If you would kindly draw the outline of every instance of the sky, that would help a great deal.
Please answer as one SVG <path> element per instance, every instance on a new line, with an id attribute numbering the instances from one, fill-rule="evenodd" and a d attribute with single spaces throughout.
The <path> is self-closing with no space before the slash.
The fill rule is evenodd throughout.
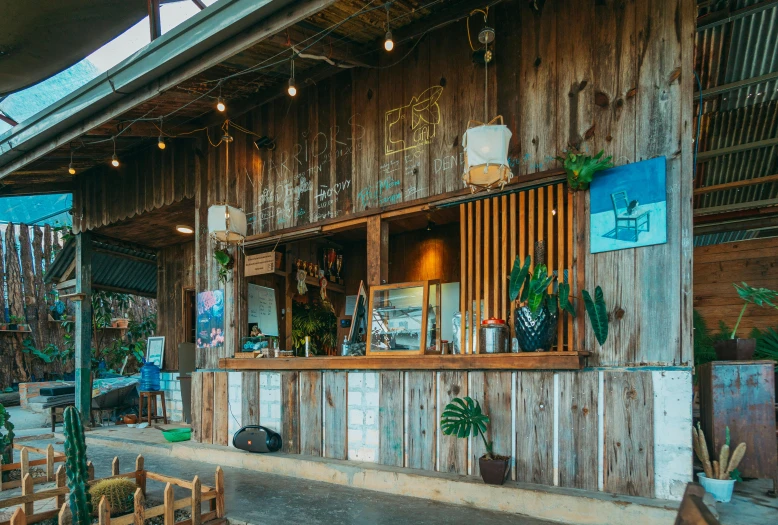
<path id="1" fill-rule="evenodd" d="M 100 74 L 105 72 L 150 43 L 148 16 L 116 38 L 69 68 L 35 85 L 6 97 L 0 104 L 0 109 L 18 122 L 22 122 L 48 106 L 82 86 Z M 72 200 L 71 194 L 22 197 L 10 197 L 0 198 L 0 222 L 29 223 L 40 219 L 39 224 L 49 223 L 53 225 L 72 224 L 72 218 L 65 210 L 70 207 Z M 163 35 L 169 31 L 201 11 L 192 1 L 182 1 L 162 5 L 160 15 Z M 0 135 L 12 127 L 0 120 Z M 205 5 L 211 5 L 218 0 L 204 0 Z M 60 211 L 57 215 L 48 216 Z"/>

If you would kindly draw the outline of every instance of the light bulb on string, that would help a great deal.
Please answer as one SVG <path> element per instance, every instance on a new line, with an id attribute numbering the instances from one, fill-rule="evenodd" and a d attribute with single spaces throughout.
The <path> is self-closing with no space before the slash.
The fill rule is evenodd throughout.
<path id="1" fill-rule="evenodd" d="M 394 43 L 392 37 L 392 33 L 391 31 L 387 31 L 385 37 L 384 47 L 387 52 L 388 52 L 392 51 L 394 47 Z"/>
<path id="2" fill-rule="evenodd" d="M 287 92 L 289 96 L 293 97 L 297 95 L 297 90 L 295 84 L 295 78 L 294 57 L 293 53 L 291 61 L 291 75 L 289 79 L 288 84 Z"/>
<path id="3" fill-rule="evenodd" d="M 73 151 L 71 148 L 70 155 L 70 162 L 68 168 L 68 172 L 71 176 L 76 174 L 76 170 L 73 166 Z"/>
<path id="4" fill-rule="evenodd" d="M 160 135 L 158 139 L 158 147 L 160 150 L 164 150 L 166 148 L 166 144 L 164 140 L 162 135 Z"/>
<path id="5" fill-rule="evenodd" d="M 218 111 L 223 112 L 226 110 L 226 106 L 221 96 L 219 96 L 217 100 L 217 102 L 216 107 Z"/>
<path id="6" fill-rule="evenodd" d="M 120 164 L 118 158 L 116 154 L 116 146 L 115 137 L 116 136 L 112 137 L 113 147 L 113 153 L 111 161 L 111 165 L 118 168 Z"/>

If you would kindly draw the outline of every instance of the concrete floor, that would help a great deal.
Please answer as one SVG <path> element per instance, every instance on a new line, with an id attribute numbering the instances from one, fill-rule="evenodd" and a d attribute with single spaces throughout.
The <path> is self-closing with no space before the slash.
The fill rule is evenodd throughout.
<path id="1" fill-rule="evenodd" d="M 474 509 L 469 507 L 432 502 L 428 500 L 391 495 L 329 484 L 260 473 L 249 470 L 228 467 L 224 469 L 225 476 L 227 517 L 234 521 L 257 525 L 271 522 L 308 525 L 325 524 L 330 525 L 343 524 L 376 525 L 410 523 L 422 525 L 463 524 L 495 525 L 500 524 L 544 525 L 552 523 L 510 514 Z M 181 460 L 160 455 L 144 454 L 145 469 L 185 479 L 199 475 L 204 484 L 213 484 L 214 465 Z M 122 472 L 134 469 L 136 454 L 129 445 L 126 451 L 111 447 L 88 445 L 87 456 L 95 464 L 96 478 L 109 475 L 112 458 L 118 455 Z M 162 484 L 150 481 L 147 487 L 151 498 L 162 498 Z M 48 440 L 29 441 L 31 446 L 43 447 L 53 442 L 56 450 L 62 450 L 62 441 Z M 177 491 L 176 497 L 184 497 L 184 491 Z"/>
<path id="2" fill-rule="evenodd" d="M 728 503 L 715 503 L 722 525 L 745 525 L 778 523 L 778 498 L 768 496 L 767 492 L 773 488 L 772 480 L 760 479 L 736 484 L 732 500 Z"/>
<path id="3" fill-rule="evenodd" d="M 9 407 L 6 409 L 10 415 L 10 420 L 14 425 L 14 432 L 16 436 L 20 437 L 40 435 L 47 426 L 50 431 L 50 419 L 48 413 L 40 413 L 25 409 L 19 406 L 14 407 Z"/>

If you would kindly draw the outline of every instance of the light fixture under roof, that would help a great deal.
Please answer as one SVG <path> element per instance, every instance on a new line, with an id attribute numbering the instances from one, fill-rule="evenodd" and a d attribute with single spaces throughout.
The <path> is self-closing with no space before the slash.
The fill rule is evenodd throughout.
<path id="1" fill-rule="evenodd" d="M 177 224 L 176 229 L 179 233 L 188 234 L 192 234 L 194 231 L 192 227 L 184 225 L 178 225 Z"/>

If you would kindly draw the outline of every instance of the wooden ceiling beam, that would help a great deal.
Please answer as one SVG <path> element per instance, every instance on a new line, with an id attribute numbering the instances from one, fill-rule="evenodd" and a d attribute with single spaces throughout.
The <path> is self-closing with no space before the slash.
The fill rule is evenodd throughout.
<path id="1" fill-rule="evenodd" d="M 95 137 L 109 137 L 115 135 L 121 131 L 121 135 L 117 139 L 136 137 L 156 137 L 160 136 L 159 123 L 148 121 L 140 121 L 130 124 L 128 129 L 123 131 L 122 124 L 112 121 L 95 128 L 87 132 L 84 137 L 94 136 Z M 171 130 L 170 134 L 175 136 L 177 134 L 194 131 L 196 127 L 189 124 L 178 126 L 174 124 L 166 125 L 163 124 L 162 129 L 165 132 L 167 127 Z M 182 138 L 192 138 L 187 135 Z"/>
<path id="2" fill-rule="evenodd" d="M 694 195 L 698 195 L 721 191 L 729 190 L 754 185 L 778 182 L 778 174 L 772 175 L 742 180 L 721 184 L 697 188 L 693 192 Z"/>
<path id="3" fill-rule="evenodd" d="M 717 206 L 696 208 L 693 213 L 695 217 L 704 215 L 708 215 L 739 211 L 753 209 L 769 208 L 778 206 L 778 198 L 776 199 L 769 199 L 753 201 Z"/>
<path id="4" fill-rule="evenodd" d="M 694 225 L 694 235 L 698 235 L 724 233 L 739 231 L 747 231 L 769 229 L 778 227 L 778 216 L 761 217 L 745 219 L 741 220 L 699 225 Z"/>
<path id="5" fill-rule="evenodd" d="M 361 67 L 373 67 L 377 65 L 377 55 L 370 56 L 369 50 L 356 44 L 338 42 L 332 46 L 330 37 L 313 36 L 295 27 L 293 27 L 286 31 L 269 37 L 266 41 L 280 46 L 294 46 L 298 53 L 320 57 L 325 57 L 333 61 Z"/>
<path id="6" fill-rule="evenodd" d="M 762 2 L 751 5 L 738 10 L 732 10 L 728 7 L 725 9 L 708 13 L 702 16 L 697 19 L 697 31 L 703 31 L 707 29 L 726 24 L 739 19 L 771 8 L 778 4 L 778 0 L 763 0 Z"/>
<path id="7" fill-rule="evenodd" d="M 483 9 L 485 2 L 482 0 L 466 0 L 461 2 L 451 3 L 446 7 L 437 11 L 422 19 L 410 24 L 392 29 L 392 34 L 395 45 L 418 38 L 430 31 L 440 28 L 468 17 L 474 9 Z M 374 42 L 373 48 L 377 51 L 383 50 L 383 37 Z M 490 5 L 492 8 L 502 0 L 498 0 Z M 493 16 L 489 24 L 494 27 Z M 481 27 L 477 23 L 474 27 Z"/>

